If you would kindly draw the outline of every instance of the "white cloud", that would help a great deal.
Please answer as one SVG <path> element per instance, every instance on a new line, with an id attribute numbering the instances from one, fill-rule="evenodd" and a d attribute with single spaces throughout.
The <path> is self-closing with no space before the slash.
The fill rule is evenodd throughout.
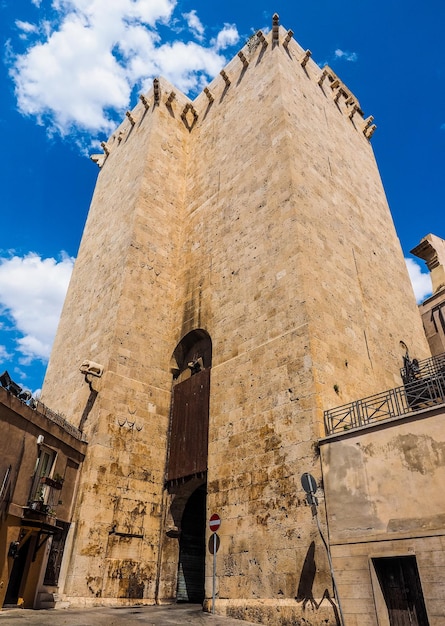
<path id="1" fill-rule="evenodd" d="M 427 296 L 431 295 L 432 291 L 431 277 L 429 272 L 422 272 L 422 267 L 411 258 L 405 258 L 406 264 L 417 302 L 419 303 L 423 301 Z"/>
<path id="2" fill-rule="evenodd" d="M 168 77 L 171 82 L 184 92 L 189 92 L 205 86 L 206 81 L 205 77 L 215 75 L 224 64 L 224 57 L 220 56 L 215 50 L 203 47 L 194 42 L 185 43 L 177 41 L 170 44 L 166 44 L 157 49 L 154 57 L 157 66 L 163 70 L 160 73 Z M 202 77 L 204 81 L 203 85 Z"/>
<path id="3" fill-rule="evenodd" d="M 195 10 L 178 17 L 173 15 L 178 0 L 60 0 L 53 0 L 53 22 L 43 20 L 37 25 L 22 23 L 22 32 L 39 32 L 38 38 L 23 54 L 10 57 L 10 73 L 14 80 L 18 107 L 22 114 L 34 116 L 40 124 L 44 124 L 49 132 L 63 135 L 81 133 L 111 133 L 130 104 L 130 98 L 134 89 L 143 90 L 154 76 L 163 75 L 183 91 L 192 92 L 199 89 L 220 70 L 227 60 L 219 52 L 238 42 L 239 36 L 235 26 L 227 24 L 207 45 L 204 41 L 204 28 Z M 192 31 L 199 42 L 178 39 L 180 33 L 186 26 Z M 157 29 L 159 24 L 170 27 L 168 40 L 162 41 Z M 181 19 L 184 28 L 176 28 Z"/>
<path id="4" fill-rule="evenodd" d="M 230 46 L 238 44 L 239 38 L 239 34 L 235 25 L 226 23 L 223 28 L 212 42 L 216 49 L 217 50 L 221 50 L 225 49 Z"/>
<path id="5" fill-rule="evenodd" d="M 25 33 L 34 33 L 38 31 L 38 30 L 37 26 L 28 22 L 20 21 L 21 20 L 16 20 L 15 24 L 16 24 L 17 28 Z"/>
<path id="6" fill-rule="evenodd" d="M 12 356 L 8 351 L 6 347 L 7 346 L 0 345 L 0 360 L 6 360 L 10 358 Z"/>
<path id="7" fill-rule="evenodd" d="M 340 49 L 336 49 L 334 54 L 336 58 L 350 62 L 356 62 L 358 59 L 358 54 L 355 52 L 344 51 Z"/>
<path id="8" fill-rule="evenodd" d="M 204 31 L 205 29 L 196 13 L 196 10 L 193 10 L 188 13 L 183 13 L 183 16 L 186 21 L 189 28 L 199 41 L 203 41 Z"/>
<path id="9" fill-rule="evenodd" d="M 64 255 L 59 262 L 52 258 L 43 259 L 34 253 L 30 253 L 24 257 L 17 256 L 0 259 L 0 301 L 1 313 L 9 318 L 22 336 L 17 342 L 22 364 L 26 364 L 35 359 L 46 361 L 49 355 L 72 270 L 74 260 Z"/>

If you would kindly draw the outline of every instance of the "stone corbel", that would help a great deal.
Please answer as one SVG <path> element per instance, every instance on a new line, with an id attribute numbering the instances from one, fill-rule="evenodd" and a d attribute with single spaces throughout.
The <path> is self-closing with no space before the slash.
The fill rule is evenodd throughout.
<path id="1" fill-rule="evenodd" d="M 364 120 L 363 132 L 365 135 L 368 129 L 371 125 L 374 119 L 374 118 L 371 114 L 369 117 Z"/>
<path id="2" fill-rule="evenodd" d="M 375 124 L 373 124 L 370 126 L 365 130 L 363 132 L 367 139 L 371 139 L 371 138 L 375 131 L 377 127 Z"/>
<path id="3" fill-rule="evenodd" d="M 322 72 L 318 81 L 318 85 L 321 86 L 322 86 L 323 83 L 328 74 L 328 72 L 325 68 Z"/>
<path id="4" fill-rule="evenodd" d="M 161 97 L 161 90 L 160 83 L 159 79 L 155 78 L 153 81 L 153 85 L 154 99 L 155 104 L 159 105 Z"/>
<path id="5" fill-rule="evenodd" d="M 303 68 L 305 68 L 312 54 L 310 50 L 308 48 L 300 61 L 300 63 Z"/>
<path id="6" fill-rule="evenodd" d="M 97 164 L 99 168 L 103 168 L 102 167 L 104 164 L 107 157 L 107 155 L 105 154 L 94 154 L 90 156 L 90 158 L 93 162 Z"/>
<path id="7" fill-rule="evenodd" d="M 279 43 L 279 16 L 276 12 L 273 16 L 272 21 L 272 43 L 273 47 L 280 44 Z"/>
<path id="8" fill-rule="evenodd" d="M 265 47 L 269 44 L 268 43 L 262 31 L 260 29 L 257 33 L 257 37 L 259 40 L 262 46 Z"/>
<path id="9" fill-rule="evenodd" d="M 128 119 L 131 125 L 134 126 L 136 122 L 131 112 L 130 111 L 126 111 L 126 116 Z"/>
<path id="10" fill-rule="evenodd" d="M 335 92 L 334 100 L 337 104 L 341 96 L 345 97 L 343 98 L 348 98 L 348 94 L 343 87 L 339 87 L 336 93 Z"/>
<path id="11" fill-rule="evenodd" d="M 247 59 L 242 51 L 239 51 L 238 53 L 238 57 L 239 57 L 242 63 L 244 68 L 247 68 L 249 64 L 248 60 Z"/>
<path id="12" fill-rule="evenodd" d="M 204 90 L 204 92 L 208 99 L 211 104 L 214 100 L 214 96 L 213 95 L 207 87 L 205 87 Z"/>
<path id="13" fill-rule="evenodd" d="M 173 91 L 171 91 L 165 103 L 168 108 L 171 108 L 173 102 L 176 97 L 176 93 Z"/>
<path id="14" fill-rule="evenodd" d="M 351 110 L 350 111 L 348 115 L 349 119 L 352 120 L 355 113 L 359 111 L 360 110 L 359 106 L 355 103 L 354 103 Z"/>
<path id="15" fill-rule="evenodd" d="M 106 156 L 108 156 L 110 154 L 110 150 L 106 142 L 102 141 L 101 144 L 100 144 Z"/>
<path id="16" fill-rule="evenodd" d="M 149 101 L 148 100 L 145 96 L 146 95 L 141 94 L 140 93 L 139 98 L 143 105 L 146 110 L 148 110 L 150 105 Z"/>
<path id="17" fill-rule="evenodd" d="M 229 78 L 224 70 L 222 70 L 221 69 L 220 74 L 225 82 L 227 87 L 229 87 L 231 83 L 230 79 Z"/>
<path id="18" fill-rule="evenodd" d="M 294 34 L 295 33 L 291 30 L 288 30 L 288 31 L 285 38 L 283 42 L 283 47 L 287 49 L 290 41 L 292 38 Z"/>

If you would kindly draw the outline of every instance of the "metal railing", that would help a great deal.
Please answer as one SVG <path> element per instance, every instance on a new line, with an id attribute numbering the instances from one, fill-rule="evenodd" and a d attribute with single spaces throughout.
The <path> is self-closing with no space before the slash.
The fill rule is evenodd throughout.
<path id="1" fill-rule="evenodd" d="M 22 393 L 20 387 L 11 381 L 9 380 L 9 384 L 5 384 L 4 377 L 6 373 L 8 379 L 10 378 L 6 371 L 0 378 L 0 386 L 13 396 L 18 398 L 22 404 L 26 405 L 31 409 L 44 416 L 52 422 L 57 424 L 65 431 L 80 441 L 87 441 L 82 431 L 69 422 L 65 417 L 52 410 L 39 400 L 31 396 L 29 392 Z"/>
<path id="2" fill-rule="evenodd" d="M 406 362 L 405 367 L 401 370 L 402 378 L 406 383 L 402 386 L 388 390 L 324 412 L 324 418 L 326 434 L 328 435 L 353 429 L 380 421 L 403 416 L 422 409 L 445 403 L 445 354 L 422 361 Z"/>
<path id="3" fill-rule="evenodd" d="M 413 359 L 412 362 L 409 358 L 405 357 L 405 365 L 400 371 L 404 384 L 415 380 L 424 379 L 439 374 L 443 374 L 445 371 L 445 354 L 442 354 L 422 360 Z"/>
<path id="4" fill-rule="evenodd" d="M 75 438 L 81 441 L 86 441 L 84 433 L 72 424 L 68 422 L 66 418 L 59 414 L 54 411 L 48 407 L 39 400 L 34 400 L 34 406 L 31 407 L 39 413 L 44 416 L 51 421 L 57 424 L 64 430 Z"/>

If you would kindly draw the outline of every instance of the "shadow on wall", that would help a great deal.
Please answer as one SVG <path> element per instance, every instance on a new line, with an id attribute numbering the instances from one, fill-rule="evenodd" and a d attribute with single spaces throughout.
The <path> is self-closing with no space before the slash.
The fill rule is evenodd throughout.
<path id="1" fill-rule="evenodd" d="M 332 606 L 337 626 L 341 626 L 341 623 L 337 606 L 332 599 L 328 589 L 325 590 L 319 603 L 318 604 L 313 595 L 313 586 L 316 573 L 315 550 L 315 543 L 313 540 L 308 548 L 301 572 L 297 593 L 295 599 L 299 602 L 303 602 L 303 608 L 304 610 L 309 602 L 312 609 L 318 609 L 325 598 Z"/>
<path id="2" fill-rule="evenodd" d="M 93 407 L 97 397 L 98 391 L 90 388 L 90 394 L 83 412 L 79 425 L 79 430 L 83 433 L 83 428 L 88 417 Z"/>

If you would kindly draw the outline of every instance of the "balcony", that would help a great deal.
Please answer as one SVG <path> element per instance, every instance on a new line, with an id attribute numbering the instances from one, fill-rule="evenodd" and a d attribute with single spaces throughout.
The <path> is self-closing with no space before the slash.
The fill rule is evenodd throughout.
<path id="1" fill-rule="evenodd" d="M 325 411 L 324 416 L 326 435 L 342 432 L 375 423 L 380 421 L 404 416 L 420 410 L 445 403 L 445 353 L 422 361 L 405 359 L 405 364 L 401 371 L 401 375 L 405 385 L 392 389 Z"/>

